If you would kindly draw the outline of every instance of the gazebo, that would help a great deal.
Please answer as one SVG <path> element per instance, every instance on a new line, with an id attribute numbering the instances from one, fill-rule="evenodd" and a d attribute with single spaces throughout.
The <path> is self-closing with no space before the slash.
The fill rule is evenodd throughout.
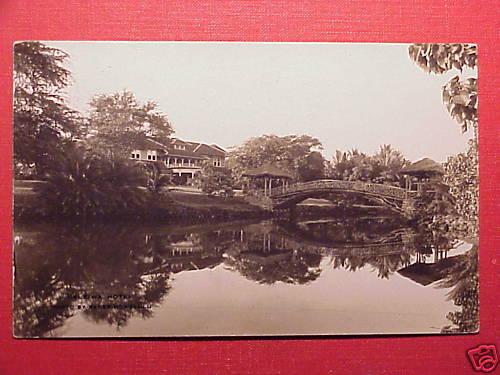
<path id="1" fill-rule="evenodd" d="M 290 180 L 293 178 L 292 174 L 284 169 L 272 164 L 265 164 L 261 166 L 246 171 L 241 175 L 248 178 L 247 183 L 248 190 L 250 187 L 250 180 L 257 181 L 262 180 L 264 184 L 264 196 L 269 196 L 271 192 L 273 186 L 273 182 L 280 183 L 284 191 L 288 185 Z"/>
<path id="2" fill-rule="evenodd" d="M 400 173 L 406 176 L 406 189 L 413 190 L 413 187 L 416 186 L 416 191 L 420 192 L 422 184 L 431 181 L 436 180 L 440 180 L 444 174 L 444 169 L 442 165 L 429 158 L 424 158 L 407 166 L 401 169 Z"/>

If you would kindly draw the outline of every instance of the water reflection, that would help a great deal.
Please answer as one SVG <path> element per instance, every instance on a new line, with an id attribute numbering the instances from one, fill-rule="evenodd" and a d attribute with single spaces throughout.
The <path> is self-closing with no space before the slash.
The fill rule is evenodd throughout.
<path id="1" fill-rule="evenodd" d="M 461 310 L 449 312 L 448 318 L 452 324 L 444 328 L 444 332 L 468 332 L 477 330 L 477 253 L 475 248 L 459 255 L 448 253 L 458 245 L 451 234 L 412 230 L 391 219 L 374 217 L 345 220 L 325 220 L 288 224 L 269 222 L 187 226 L 101 225 L 79 226 L 43 225 L 17 226 L 15 236 L 14 332 L 19 337 L 40 337 L 58 334 L 72 316 L 79 314 L 90 322 L 105 323 L 120 330 L 127 326 L 132 317 L 152 318 L 154 309 L 163 304 L 175 283 L 175 274 L 220 267 L 253 282 L 263 285 L 285 284 L 304 285 L 319 282 L 325 267 L 355 271 L 368 268 L 376 272 L 378 277 L 389 280 L 396 274 L 424 286 L 437 282 L 430 287 L 450 288 L 449 296 Z"/>
<path id="2" fill-rule="evenodd" d="M 84 305 L 105 303 L 111 306 L 117 305 L 116 300 L 128 308 L 113 307 L 105 309 L 83 308 L 84 314 L 95 322 L 104 321 L 119 328 L 125 325 L 131 316 L 138 315 L 146 318 L 151 316 L 151 308 L 160 303 L 163 297 L 169 290 L 168 273 L 153 272 L 159 259 L 154 260 L 154 239 L 141 230 L 108 225 L 84 227 L 50 227 L 23 229 L 16 234 L 15 261 L 14 327 L 16 335 L 32 337 L 41 336 L 63 325 L 64 321 Z"/>
<path id="3" fill-rule="evenodd" d="M 448 295 L 449 299 L 453 300 L 454 304 L 460 307 L 460 310 L 448 313 L 447 317 L 451 324 L 443 328 L 441 332 L 448 333 L 477 332 L 479 329 L 479 323 L 478 274 L 478 261 L 477 244 L 466 253 L 460 256 L 440 283 L 440 287 L 450 287 L 452 288 Z"/>
<path id="4" fill-rule="evenodd" d="M 302 248 L 279 228 L 271 223 L 261 223 L 263 224 L 250 225 L 240 231 L 239 241 L 235 241 L 225 253 L 225 265 L 230 269 L 238 272 L 249 280 L 264 284 L 272 284 L 278 282 L 293 284 L 304 284 L 316 280 L 321 273 L 320 264 L 322 257 L 321 253 L 314 248 Z"/>

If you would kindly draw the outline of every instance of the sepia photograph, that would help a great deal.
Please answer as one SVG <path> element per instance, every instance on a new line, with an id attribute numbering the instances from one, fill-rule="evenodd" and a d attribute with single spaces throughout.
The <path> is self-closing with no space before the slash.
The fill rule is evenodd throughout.
<path id="1" fill-rule="evenodd" d="M 458 334 L 479 333 L 478 206 L 478 47 L 473 44 L 190 42 L 17 41 L 13 46 L 13 219 L 13 336 L 19 338 L 118 338 Z"/>

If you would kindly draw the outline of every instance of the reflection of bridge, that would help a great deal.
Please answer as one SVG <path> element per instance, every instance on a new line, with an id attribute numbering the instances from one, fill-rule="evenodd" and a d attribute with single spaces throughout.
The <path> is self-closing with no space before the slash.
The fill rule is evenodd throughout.
<path id="1" fill-rule="evenodd" d="M 414 236 L 412 232 L 406 229 L 398 229 L 382 236 L 377 240 L 360 243 L 343 243 L 330 240 L 322 240 L 303 236 L 297 237 L 299 233 L 295 231 L 281 227 L 284 235 L 287 236 L 286 243 L 290 248 L 307 252 L 313 252 L 333 256 L 343 256 L 347 255 L 358 256 L 373 256 L 377 257 L 398 254 L 413 254 L 416 250 L 414 244 Z"/>
<path id="2" fill-rule="evenodd" d="M 318 180 L 308 182 L 298 183 L 291 185 L 285 185 L 272 188 L 267 194 L 268 202 L 268 206 L 273 209 L 291 208 L 302 201 L 308 198 L 321 197 L 333 193 L 344 193 L 360 195 L 377 202 L 402 214 L 415 196 L 416 192 L 407 190 L 403 188 L 387 185 L 357 181 L 327 180 Z"/>

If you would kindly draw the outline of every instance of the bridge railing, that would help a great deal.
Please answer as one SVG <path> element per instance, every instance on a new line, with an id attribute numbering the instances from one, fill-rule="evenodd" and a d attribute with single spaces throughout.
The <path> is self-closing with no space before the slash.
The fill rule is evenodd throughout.
<path id="1" fill-rule="evenodd" d="M 327 189 L 343 191 L 344 190 L 353 191 L 396 198 L 399 199 L 403 199 L 411 193 L 403 188 L 387 185 L 358 181 L 328 180 L 315 180 L 317 181 L 304 182 L 286 186 L 273 187 L 270 194 L 271 198 L 298 192 L 303 192 Z"/>

